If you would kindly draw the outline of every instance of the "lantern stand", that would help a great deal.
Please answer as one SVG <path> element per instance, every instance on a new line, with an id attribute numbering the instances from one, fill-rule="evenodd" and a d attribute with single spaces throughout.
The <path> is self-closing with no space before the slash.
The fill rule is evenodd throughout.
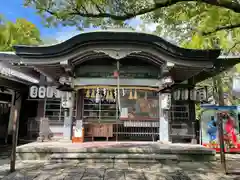
<path id="1" fill-rule="evenodd" d="M 240 106 L 225 106 L 207 105 L 203 105 L 200 107 L 208 109 L 215 110 L 219 111 L 217 114 L 217 121 L 218 133 L 220 145 L 220 156 L 222 168 L 225 174 L 240 175 L 240 169 L 234 170 L 229 170 L 227 167 L 225 152 L 224 134 L 223 129 L 223 120 L 222 113 L 220 111 L 235 110 L 239 110 L 240 108 Z"/>
<path id="2" fill-rule="evenodd" d="M 70 122 L 66 123 L 67 127 L 70 128 L 70 132 L 67 132 L 65 128 L 64 131 L 66 131 L 66 134 L 68 134 L 67 140 L 71 140 L 72 139 L 73 131 L 73 115 L 74 99 L 74 89 L 71 84 L 68 84 L 64 82 L 64 83 L 59 85 L 57 88 L 58 90 L 63 92 L 66 93 L 66 102 L 67 100 L 65 107 L 63 107 L 64 109 L 64 121 L 66 121 L 68 117 Z M 70 99 L 69 98 L 69 93 L 71 94 Z M 61 96 L 62 100 L 60 101 L 63 101 L 63 96 L 62 98 Z M 63 106 L 63 104 L 60 105 Z M 70 102 L 71 100 L 71 104 Z"/>

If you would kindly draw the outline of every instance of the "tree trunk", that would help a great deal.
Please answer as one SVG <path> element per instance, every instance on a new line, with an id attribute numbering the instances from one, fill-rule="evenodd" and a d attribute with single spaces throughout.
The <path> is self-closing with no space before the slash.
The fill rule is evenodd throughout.
<path id="1" fill-rule="evenodd" d="M 213 77 L 213 83 L 214 81 L 213 85 L 216 86 L 213 88 L 217 90 L 217 99 L 218 105 L 223 106 L 224 106 L 225 102 L 224 104 L 224 96 L 223 89 L 223 85 L 221 77 L 221 75 L 216 75 L 218 76 Z"/>

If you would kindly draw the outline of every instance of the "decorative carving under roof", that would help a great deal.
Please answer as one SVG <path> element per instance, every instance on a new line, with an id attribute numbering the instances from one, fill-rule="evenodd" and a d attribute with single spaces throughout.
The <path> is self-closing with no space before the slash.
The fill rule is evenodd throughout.
<path id="1" fill-rule="evenodd" d="M 128 56 L 129 55 L 133 53 L 138 53 L 142 51 L 133 51 L 129 50 L 129 51 L 122 49 L 105 49 L 103 50 L 95 50 L 95 52 L 99 53 L 103 53 L 114 59 L 118 60 Z"/>

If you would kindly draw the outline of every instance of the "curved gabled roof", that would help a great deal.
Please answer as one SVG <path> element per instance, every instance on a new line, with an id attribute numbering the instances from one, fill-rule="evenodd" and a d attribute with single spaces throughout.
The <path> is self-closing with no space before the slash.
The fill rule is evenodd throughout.
<path id="1" fill-rule="evenodd" d="M 181 48 L 168 42 L 165 40 L 157 36 L 149 34 L 137 32 L 133 32 L 105 31 L 97 31 L 93 32 L 83 33 L 73 37 L 66 41 L 59 44 L 48 46 L 38 46 L 40 47 L 32 46 L 26 46 L 20 45 L 14 46 L 17 55 L 22 57 L 29 58 L 47 58 L 56 57 L 60 56 L 65 55 L 75 50 L 82 45 L 86 45 L 90 44 L 106 42 L 110 44 L 113 43 L 129 43 L 145 45 L 150 46 L 155 49 L 162 52 L 162 53 L 170 55 L 175 57 L 179 57 L 187 59 L 198 60 L 207 61 L 205 60 L 216 59 L 220 54 L 220 50 L 194 50 Z"/>

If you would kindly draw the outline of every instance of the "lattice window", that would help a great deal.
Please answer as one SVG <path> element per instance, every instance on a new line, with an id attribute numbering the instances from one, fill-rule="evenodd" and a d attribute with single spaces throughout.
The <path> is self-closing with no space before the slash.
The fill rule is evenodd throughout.
<path id="1" fill-rule="evenodd" d="M 45 117 L 49 118 L 49 120 L 56 121 L 64 121 L 64 108 L 62 108 L 61 103 L 61 99 L 46 99 L 45 104 Z M 75 106 L 73 111 L 73 117 L 76 117 L 76 106 Z M 75 100 L 74 105 L 77 105 L 76 104 L 76 98 L 73 99 Z"/>

